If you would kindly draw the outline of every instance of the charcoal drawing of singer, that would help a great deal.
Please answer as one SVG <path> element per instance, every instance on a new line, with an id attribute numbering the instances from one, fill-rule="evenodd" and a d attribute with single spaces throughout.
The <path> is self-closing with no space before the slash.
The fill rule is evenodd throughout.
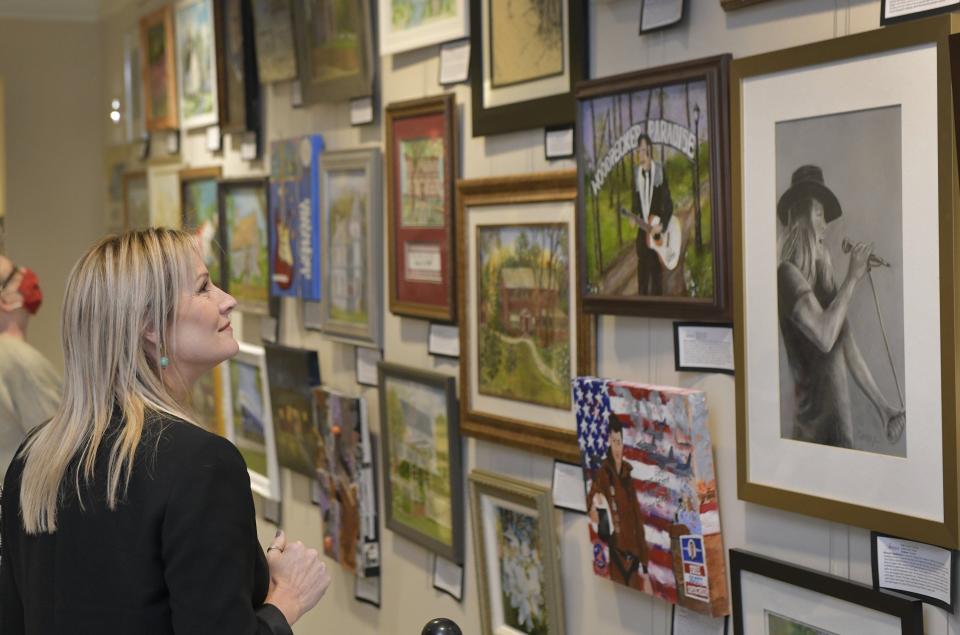
<path id="1" fill-rule="evenodd" d="M 893 406 L 885 399 L 859 349 L 846 317 L 858 284 L 880 260 L 872 254 L 873 244 L 862 242 L 851 245 L 847 272 L 839 286 L 835 280 L 832 262 L 824 241 L 831 222 L 842 215 L 842 208 L 836 196 L 825 184 L 821 168 L 806 164 L 793 171 L 790 186 L 777 202 L 777 217 L 785 228 L 778 268 L 778 305 L 779 325 L 795 386 L 796 408 L 793 439 L 848 448 L 855 448 L 848 373 L 877 411 L 883 431 L 891 444 L 899 441 L 905 426 L 905 410 Z M 857 421 L 858 426 L 872 425 L 865 421 Z"/>

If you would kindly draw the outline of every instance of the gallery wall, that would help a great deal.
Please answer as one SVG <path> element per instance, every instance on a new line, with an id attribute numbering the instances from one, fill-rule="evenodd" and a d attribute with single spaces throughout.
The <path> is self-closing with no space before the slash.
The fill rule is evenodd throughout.
<path id="1" fill-rule="evenodd" d="M 601 376 L 703 389 L 707 395 L 719 486 L 722 529 L 726 546 L 743 548 L 863 582 L 870 582 L 869 531 L 740 502 L 736 493 L 734 380 L 730 376 L 677 373 L 674 369 L 671 320 L 609 316 L 599 321 L 598 371 Z M 722 53 L 738 57 L 878 28 L 878 0 L 774 0 L 730 14 L 721 10 L 718 0 L 687 1 L 687 16 L 680 26 L 641 37 L 637 35 L 638 3 L 634 0 L 595 0 L 589 3 L 590 77 L 594 78 Z M 382 534 L 382 605 L 380 610 L 353 600 L 353 579 L 331 563 L 334 582 L 321 604 L 293 628 L 298 635 L 317 633 L 418 633 L 428 619 L 446 615 L 460 623 L 465 633 L 480 632 L 480 612 L 471 531 L 472 519 L 467 518 L 464 600 L 461 604 L 432 588 L 433 555 L 386 529 Z M 595 577 L 591 570 L 586 516 L 558 511 L 566 633 L 668 634 L 671 610 L 668 604 Z M 545 161 L 542 129 L 482 138 L 471 137 L 469 87 L 454 87 L 460 117 L 461 177 L 474 178 L 573 168 L 573 160 Z M 382 118 L 368 126 L 350 127 L 347 103 L 292 108 L 289 84 L 264 86 L 266 140 L 320 132 L 329 150 L 383 146 Z M 283 300 L 279 339 L 286 344 L 318 349 L 323 381 L 337 390 L 366 397 L 373 431 L 379 431 L 377 391 L 356 385 L 353 347 L 332 342 L 303 327 L 299 303 Z M 438 49 L 433 47 L 379 59 L 379 105 L 438 94 Z M 122 37 L 135 28 L 139 16 L 165 3 L 139 2 L 109 16 L 102 22 L 102 61 L 103 90 L 89 116 L 72 118 L 74 128 L 104 120 L 105 105 L 122 94 Z M 427 354 L 427 322 L 385 312 L 384 359 L 457 376 L 458 363 Z M 548 486 L 552 475 L 552 460 L 469 438 L 465 441 L 465 471 L 479 468 Z M 323 537 L 319 509 L 310 503 L 310 481 L 283 469 L 282 525 L 290 537 L 318 546 Z M 224 177 L 266 174 L 269 163 L 241 161 L 237 141 L 228 137 L 222 153 L 208 153 L 201 131 L 183 137 L 180 158 L 184 167 L 222 166 Z M 37 187 L 43 171 L 28 176 L 22 162 L 41 150 L 25 147 L 25 131 L 12 127 L 10 141 L 10 210 L 26 203 L 26 184 L 17 180 L 32 178 L 31 196 L 51 197 L 69 189 Z M 932 635 L 960 632 L 958 620 L 939 610 L 925 606 L 925 628 Z M 262 321 L 256 316 L 244 316 L 237 331 L 246 342 L 258 343 Z M 17 91 L 17 78 L 4 72 L 5 25 L 0 22 L 0 76 L 9 78 L 8 93 Z M 101 146 L 121 143 L 124 135 L 119 124 L 103 130 Z M 19 236 L 35 223 L 16 210 L 9 221 Z M 88 242 L 89 232 L 64 242 L 73 255 Z M 272 539 L 275 526 L 259 520 L 260 538 L 265 545 Z M 45 133 L 42 151 L 48 162 L 58 141 Z M 38 269 L 68 257 L 58 253 L 38 260 Z M 48 80 L 34 73 L 31 90 L 41 93 Z M 22 116 L 27 104 L 10 103 L 10 118 Z M 40 241 L 48 252 L 57 243 L 48 234 Z M 15 256 L 28 253 L 18 246 L 10 250 Z M 63 224 L 73 221 L 59 208 Z M 94 170 L 99 165 L 87 160 L 84 166 Z M 32 198 L 31 209 L 44 209 Z M 47 231 L 66 231 L 48 224 Z"/>
<path id="2" fill-rule="evenodd" d="M 45 305 L 31 323 L 28 339 L 59 368 L 62 364 L 59 321 L 65 280 L 72 266 L 86 247 L 104 233 L 103 214 L 106 178 L 103 168 L 104 124 L 108 122 L 106 104 L 102 103 L 104 68 L 102 56 L 100 25 L 95 22 L 0 19 L 0 77 L 5 95 L 5 110 L 0 138 L 6 140 L 6 253 L 18 264 L 36 269 L 43 286 Z M 0 195 L 5 189 L 0 175 Z"/>

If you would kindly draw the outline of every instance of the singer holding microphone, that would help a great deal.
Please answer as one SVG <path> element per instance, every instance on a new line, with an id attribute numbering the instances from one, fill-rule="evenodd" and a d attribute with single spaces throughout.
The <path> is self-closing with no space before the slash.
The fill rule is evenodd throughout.
<path id="1" fill-rule="evenodd" d="M 805 164 L 792 173 L 791 184 L 777 202 L 777 217 L 786 229 L 781 246 L 778 270 L 778 312 L 780 329 L 795 386 L 796 410 L 792 437 L 798 440 L 849 448 L 855 447 L 848 374 L 876 409 L 882 431 L 891 445 L 899 440 L 905 427 L 905 410 L 891 405 L 880 390 L 858 347 L 847 319 L 850 302 L 860 282 L 872 267 L 889 265 L 872 253 L 873 243 L 844 241 L 844 251 L 850 253 L 846 277 L 837 285 L 830 255 L 824 244 L 829 223 L 842 216 L 842 208 L 834 193 L 825 185 L 822 170 L 817 166 Z"/>

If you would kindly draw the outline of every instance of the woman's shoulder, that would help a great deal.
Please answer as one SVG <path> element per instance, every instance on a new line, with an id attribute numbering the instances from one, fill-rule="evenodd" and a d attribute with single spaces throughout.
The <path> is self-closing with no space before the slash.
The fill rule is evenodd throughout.
<path id="1" fill-rule="evenodd" d="M 159 415 L 150 418 L 145 426 L 141 442 L 145 458 L 154 457 L 158 464 L 164 464 L 175 472 L 189 471 L 192 467 L 217 466 L 233 469 L 240 469 L 245 474 L 246 468 L 243 458 L 233 443 L 223 437 L 208 431 L 192 423 L 179 418 L 165 415 Z"/>

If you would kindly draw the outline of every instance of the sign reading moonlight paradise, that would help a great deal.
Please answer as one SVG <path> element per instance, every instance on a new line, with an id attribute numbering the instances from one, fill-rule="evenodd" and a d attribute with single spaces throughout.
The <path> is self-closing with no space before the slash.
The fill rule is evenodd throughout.
<path id="1" fill-rule="evenodd" d="M 579 255 L 584 311 L 598 313 L 625 313 L 675 317 L 722 317 L 726 309 L 727 273 L 727 188 L 721 168 L 726 142 L 721 123 L 726 114 L 719 95 L 729 58 L 723 57 L 585 83 L 577 90 L 579 145 L 579 232 L 583 238 Z"/>

